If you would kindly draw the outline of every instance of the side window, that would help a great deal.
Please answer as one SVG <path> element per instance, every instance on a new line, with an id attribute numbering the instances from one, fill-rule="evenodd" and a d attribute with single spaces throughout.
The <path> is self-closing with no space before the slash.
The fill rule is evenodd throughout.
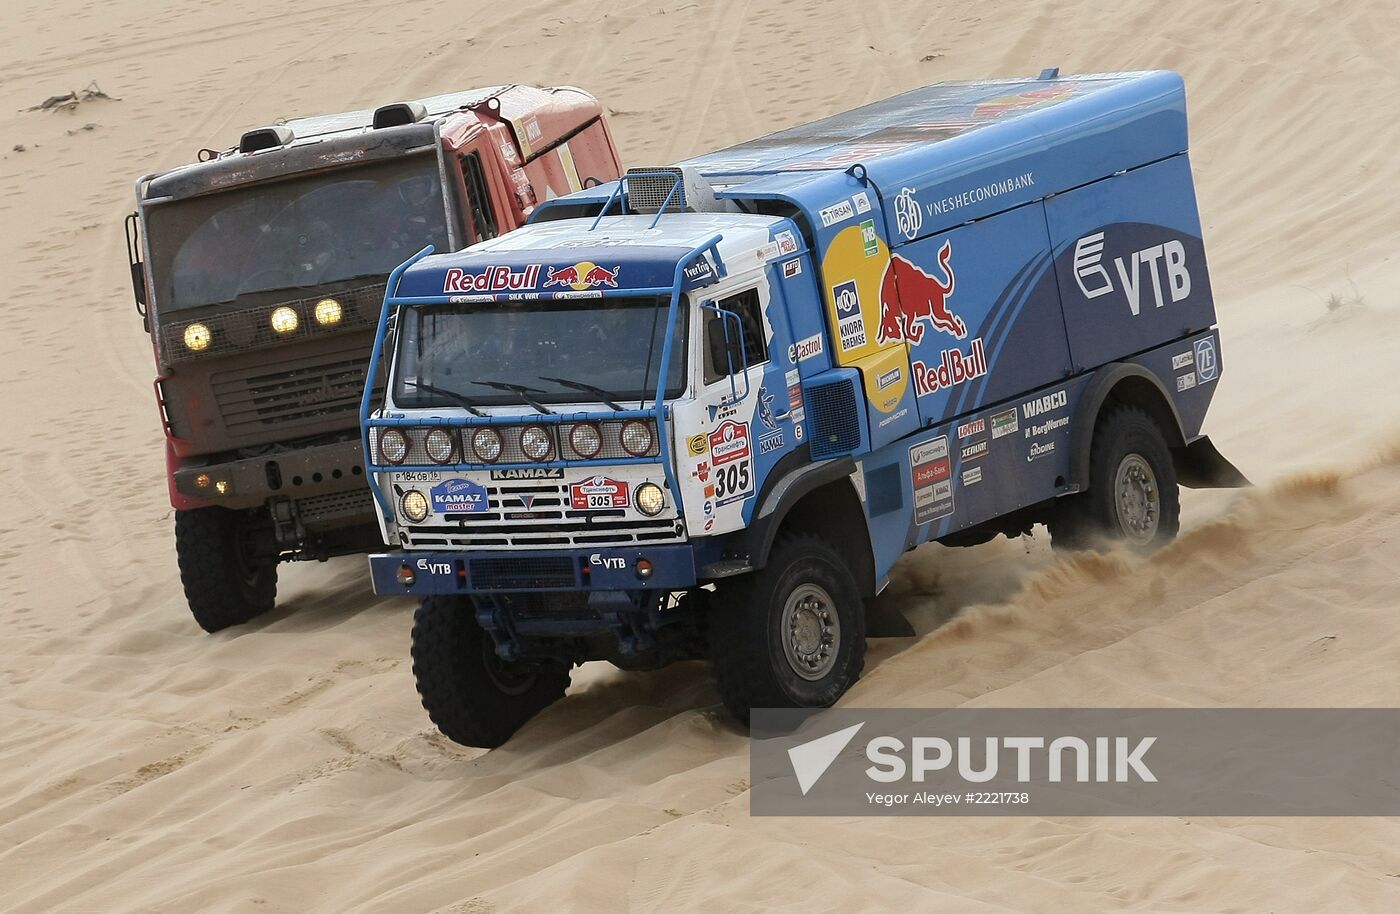
<path id="1" fill-rule="evenodd" d="M 499 233 L 496 221 L 492 210 L 489 190 L 478 153 L 472 152 L 462 158 L 462 166 L 465 185 L 467 190 L 469 209 L 477 241 L 485 240 L 496 237 Z"/>
<path id="2" fill-rule="evenodd" d="M 768 362 L 768 347 L 757 289 L 749 289 L 716 302 L 716 307 L 737 314 L 743 327 L 744 357 L 750 367 Z M 711 311 L 706 311 L 704 359 L 704 383 L 709 384 L 729 376 L 729 360 L 726 356 L 725 318 Z M 734 353 L 733 361 L 736 369 L 740 367 L 738 340 L 733 338 L 737 333 L 733 320 L 728 320 L 728 326 Z"/>

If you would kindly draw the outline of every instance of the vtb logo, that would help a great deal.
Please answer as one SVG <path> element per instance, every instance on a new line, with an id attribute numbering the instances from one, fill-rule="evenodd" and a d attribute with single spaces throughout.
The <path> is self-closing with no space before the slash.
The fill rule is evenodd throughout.
<path id="1" fill-rule="evenodd" d="M 1185 248 L 1181 241 L 1174 239 L 1136 251 L 1125 257 L 1114 258 L 1112 262 L 1122 291 L 1132 314 L 1136 317 L 1140 314 L 1145 281 L 1150 282 L 1155 308 L 1164 306 L 1168 299 L 1173 302 L 1187 298 L 1191 292 L 1191 276 L 1186 264 Z M 1081 237 L 1074 245 L 1073 270 L 1076 283 L 1086 299 L 1091 300 L 1113 292 L 1116 284 L 1104 263 L 1105 232 L 1098 232 Z"/>

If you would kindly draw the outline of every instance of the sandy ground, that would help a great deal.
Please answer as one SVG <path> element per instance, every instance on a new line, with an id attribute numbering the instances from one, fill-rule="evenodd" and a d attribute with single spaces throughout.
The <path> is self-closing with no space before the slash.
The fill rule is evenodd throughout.
<path id="1" fill-rule="evenodd" d="M 129 300 L 121 227 L 134 179 L 275 118 L 371 105 L 460 87 L 513 80 L 584 85 L 605 100 L 629 164 L 662 163 L 939 79 L 1158 67 L 1183 71 L 1191 96 L 1194 157 L 1227 365 L 1207 431 L 1262 486 L 1247 493 L 1189 493 L 1183 540 L 1148 562 L 1107 557 L 1056 563 L 1043 537 L 958 551 L 929 547 L 901 565 L 896 586 L 922 637 L 878 643 L 848 706 L 948 705 L 1399 706 L 1396 543 L 1400 530 L 1400 358 L 1400 10 L 1392 0 L 1340 4 L 1177 2 L 792 3 L 562 0 L 549 3 L 386 2 L 197 4 L 5 0 L 0 31 L 0 260 L 6 296 L 0 350 L 6 432 L 0 439 L 0 576 L 0 908 L 25 911 L 704 910 L 1394 910 L 1400 907 L 1400 822 L 1390 819 L 753 819 L 748 815 L 746 737 L 723 716 L 702 665 L 631 676 L 593 665 L 576 674 L 573 692 L 496 753 L 460 749 L 438 736 L 419 709 L 406 658 L 410 604 L 371 597 L 362 558 L 284 570 L 282 609 L 254 626 L 206 637 L 187 616 L 176 576 L 147 341 Z M 60 113 L 20 110 L 94 80 L 113 97 Z"/>

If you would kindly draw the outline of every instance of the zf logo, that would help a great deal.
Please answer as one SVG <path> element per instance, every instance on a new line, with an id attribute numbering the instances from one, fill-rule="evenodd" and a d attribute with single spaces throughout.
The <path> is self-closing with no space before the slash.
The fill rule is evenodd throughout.
<path id="1" fill-rule="evenodd" d="M 1165 292 L 1173 303 L 1186 298 L 1191 294 L 1191 277 L 1186 264 L 1185 248 L 1181 241 L 1175 239 L 1133 252 L 1127 257 L 1115 257 L 1112 262 L 1130 311 L 1135 316 L 1140 314 L 1144 281 L 1150 282 L 1155 306 L 1159 308 L 1166 304 Z M 1079 238 L 1074 247 L 1073 270 L 1076 282 L 1083 295 L 1091 300 L 1112 292 L 1115 287 L 1113 279 L 1103 262 L 1105 232 L 1099 232 Z"/>

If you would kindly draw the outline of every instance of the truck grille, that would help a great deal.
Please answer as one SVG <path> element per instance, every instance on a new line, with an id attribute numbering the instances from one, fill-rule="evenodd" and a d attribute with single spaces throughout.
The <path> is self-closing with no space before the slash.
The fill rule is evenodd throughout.
<path id="1" fill-rule="evenodd" d="M 375 507 L 371 493 L 367 486 L 352 490 L 298 499 L 298 505 L 303 523 L 310 529 L 328 529 L 367 521 L 373 522 L 375 515 Z"/>
<path id="2" fill-rule="evenodd" d="M 861 440 L 861 417 L 858 411 L 854 380 L 848 376 L 833 381 L 811 385 L 807 391 L 807 401 L 813 430 L 810 443 L 810 453 L 814 460 L 826 459 L 849 453 L 859 447 Z"/>
<path id="3" fill-rule="evenodd" d="M 574 588 L 579 586 L 578 572 L 573 559 L 567 556 L 555 557 L 503 558 L 474 559 L 469 564 L 469 577 L 476 588 L 486 590 L 524 590 Z"/>
<path id="4" fill-rule="evenodd" d="M 358 346 L 353 349 L 281 364 L 221 372 L 210 377 L 213 393 L 227 432 L 231 437 L 256 435 L 273 426 L 293 432 L 297 426 L 323 426 L 327 420 L 343 419 L 349 422 L 356 418 L 364 388 L 367 366 L 364 351 Z"/>
<path id="5" fill-rule="evenodd" d="M 450 520 L 436 515 L 430 525 L 410 525 L 400 528 L 407 536 L 407 548 L 450 547 L 478 549 L 598 547 L 634 544 L 679 542 L 684 538 L 673 508 L 668 508 L 660 517 L 647 520 L 628 510 L 583 511 L 571 509 L 568 482 L 526 480 L 493 482 L 488 488 L 489 510 Z"/>

